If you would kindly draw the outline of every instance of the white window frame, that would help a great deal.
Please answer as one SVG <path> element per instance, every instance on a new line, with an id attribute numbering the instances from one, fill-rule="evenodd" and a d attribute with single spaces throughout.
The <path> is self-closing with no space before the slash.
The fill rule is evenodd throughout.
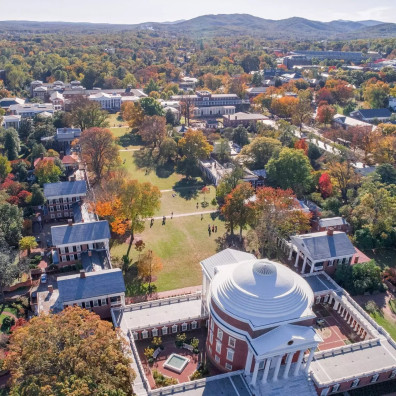
<path id="1" fill-rule="evenodd" d="M 66 255 L 62 255 L 61 257 L 61 261 L 64 262 L 68 261 L 67 260 L 67 256 Z"/>
<path id="2" fill-rule="evenodd" d="M 88 301 L 84 301 L 86 309 L 87 309 L 87 305 L 88 305 L 88 309 L 92 308 L 91 307 L 91 301 L 90 300 Z"/>
<path id="3" fill-rule="evenodd" d="M 61 218 L 62 217 L 62 213 L 60 212 L 58 212 L 57 215 L 58 218 Z"/>
<path id="4" fill-rule="evenodd" d="M 50 206 L 50 212 L 54 212 L 54 207 L 52 206 Z"/>
<path id="5" fill-rule="evenodd" d="M 176 333 L 178 331 L 178 327 L 175 323 L 172 327 L 172 333 Z"/>
<path id="6" fill-rule="evenodd" d="M 101 301 L 101 306 L 103 306 L 107 305 L 107 301 L 106 298 L 102 298 Z"/>
<path id="7" fill-rule="evenodd" d="M 149 338 L 148 337 L 148 331 L 147 330 L 143 330 L 141 334 L 142 334 L 142 338 L 145 339 Z"/>
<path id="8" fill-rule="evenodd" d="M 210 328 L 213 332 L 214 328 L 214 322 L 212 317 L 211 319 Z"/>
<path id="9" fill-rule="evenodd" d="M 220 363 L 220 357 L 217 355 L 215 355 L 215 361 L 218 363 Z"/>
<path id="10" fill-rule="evenodd" d="M 227 362 L 225 364 L 225 368 L 230 371 L 232 371 L 232 365 Z"/>
<path id="11" fill-rule="evenodd" d="M 221 354 L 222 344 L 219 340 L 216 340 L 216 352 L 220 354 Z"/>
<path id="12" fill-rule="evenodd" d="M 197 329 L 197 321 L 193 321 L 191 324 L 191 329 L 193 330 Z"/>
<path id="13" fill-rule="evenodd" d="M 187 323 L 183 323 L 181 326 L 181 331 L 186 331 L 188 327 Z"/>
<path id="14" fill-rule="evenodd" d="M 340 384 L 338 383 L 334 385 L 333 384 L 331 391 L 332 393 L 337 392 L 338 392 L 339 388 L 340 388 Z"/>
<path id="15" fill-rule="evenodd" d="M 229 346 L 233 348 L 235 348 L 236 343 L 236 339 L 233 337 L 229 336 L 228 343 Z"/>
<path id="16" fill-rule="evenodd" d="M 69 212 L 64 212 L 64 217 L 68 217 L 69 216 Z"/>
<path id="17" fill-rule="evenodd" d="M 51 219 L 55 219 L 55 214 L 51 213 L 50 216 Z"/>
<path id="18" fill-rule="evenodd" d="M 162 335 L 167 335 L 168 333 L 168 327 L 165 326 L 161 329 Z"/>
<path id="19" fill-rule="evenodd" d="M 158 335 L 158 329 L 157 328 L 153 328 L 152 331 L 152 335 L 153 337 L 157 337 Z"/>
<path id="20" fill-rule="evenodd" d="M 234 358 L 235 351 L 233 349 L 229 348 L 227 348 L 227 353 L 226 358 L 227 360 L 232 362 Z"/>
<path id="21" fill-rule="evenodd" d="M 360 381 L 360 380 L 361 379 L 357 378 L 352 382 L 351 387 L 351 388 L 355 388 L 359 385 Z"/>
<path id="22" fill-rule="evenodd" d="M 377 372 L 376 375 L 375 373 L 370 381 L 370 383 L 375 383 L 377 382 L 379 378 L 379 374 Z"/>
<path id="23" fill-rule="evenodd" d="M 223 332 L 219 327 L 217 330 L 217 337 L 221 342 L 223 338 Z"/>

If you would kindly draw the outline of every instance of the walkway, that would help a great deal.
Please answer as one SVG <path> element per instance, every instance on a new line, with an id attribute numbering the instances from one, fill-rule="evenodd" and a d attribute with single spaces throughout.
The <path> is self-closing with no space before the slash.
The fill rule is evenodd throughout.
<path id="1" fill-rule="evenodd" d="M 173 218 L 184 217 L 198 215 L 203 215 L 207 214 L 216 213 L 219 211 L 217 210 L 212 210 L 208 211 L 202 211 L 179 214 L 176 214 L 172 216 L 174 217 L 170 217 L 170 215 L 166 216 L 166 220 L 170 220 Z M 158 217 L 153 217 L 154 220 L 162 220 L 163 218 L 163 216 L 156 216 Z M 152 219 L 150 218 L 146 218 L 146 221 L 150 221 Z"/>

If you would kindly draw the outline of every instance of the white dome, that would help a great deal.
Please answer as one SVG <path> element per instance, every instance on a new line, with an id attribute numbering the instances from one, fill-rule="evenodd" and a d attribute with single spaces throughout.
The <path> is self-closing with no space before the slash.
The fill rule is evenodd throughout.
<path id="1" fill-rule="evenodd" d="M 303 320 L 312 315 L 311 307 L 314 299 L 313 291 L 305 280 L 299 275 L 284 265 L 264 259 L 265 260 L 251 260 L 236 264 L 219 267 L 217 272 L 213 279 L 211 288 L 212 296 L 217 306 L 226 313 L 242 321 L 249 322 L 254 327 L 263 327 L 287 321 L 288 322 Z"/>

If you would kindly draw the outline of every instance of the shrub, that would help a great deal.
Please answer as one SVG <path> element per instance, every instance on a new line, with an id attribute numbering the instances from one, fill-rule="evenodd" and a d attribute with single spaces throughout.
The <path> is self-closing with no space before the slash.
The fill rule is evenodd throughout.
<path id="1" fill-rule="evenodd" d="M 194 338 L 191 339 L 190 344 L 194 349 L 198 349 L 199 343 L 199 339 L 198 339 L 194 337 Z"/>
<path id="2" fill-rule="evenodd" d="M 212 205 L 215 206 L 217 205 L 217 201 L 216 198 L 213 198 L 211 202 Z"/>
<path id="3" fill-rule="evenodd" d="M 152 345 L 156 347 L 158 347 L 162 345 L 162 338 L 160 337 L 154 337 L 152 341 Z"/>
<path id="4" fill-rule="evenodd" d="M 200 371 L 196 370 L 190 377 L 190 380 L 194 380 L 201 379 L 202 377 L 202 373 Z"/>
<path id="5" fill-rule="evenodd" d="M 206 201 L 202 201 L 204 202 L 201 202 L 201 207 L 204 208 L 208 207 L 209 205 L 210 204 Z"/>
<path id="6" fill-rule="evenodd" d="M 156 370 L 152 370 L 154 371 L 152 372 L 155 383 L 157 387 L 163 387 L 171 385 L 174 385 L 178 383 L 177 379 L 171 377 L 167 377 L 165 376 L 161 373 Z"/>
<path id="7" fill-rule="evenodd" d="M 380 310 L 379 309 L 378 305 L 372 300 L 369 300 L 366 304 L 365 306 L 365 310 L 370 313 L 374 313 Z"/>
<path id="8" fill-rule="evenodd" d="M 152 357 L 154 353 L 154 349 L 150 347 L 146 347 L 144 351 L 144 354 L 147 359 L 153 358 Z"/>

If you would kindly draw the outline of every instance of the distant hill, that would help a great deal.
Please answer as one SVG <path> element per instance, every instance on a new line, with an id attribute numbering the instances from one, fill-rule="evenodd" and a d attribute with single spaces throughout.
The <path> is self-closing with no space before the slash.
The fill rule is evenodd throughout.
<path id="1" fill-rule="evenodd" d="M 344 39 L 390 37 L 396 37 L 396 24 L 371 20 L 359 21 L 351 21 L 339 20 L 328 22 L 314 21 L 297 17 L 280 20 L 265 19 L 246 14 L 220 14 L 218 15 L 204 15 L 188 20 L 161 23 L 155 22 L 148 22 L 140 24 L 130 25 L 83 23 L 51 22 L 7 21 L 0 21 L 0 32 L 37 32 L 48 33 L 62 31 L 92 33 L 103 31 L 108 32 L 116 32 L 130 30 L 150 30 L 160 33 L 176 35 L 180 34 L 195 37 L 204 37 L 221 35 L 226 36 L 237 35 L 252 35 L 263 38 L 272 39 Z"/>

